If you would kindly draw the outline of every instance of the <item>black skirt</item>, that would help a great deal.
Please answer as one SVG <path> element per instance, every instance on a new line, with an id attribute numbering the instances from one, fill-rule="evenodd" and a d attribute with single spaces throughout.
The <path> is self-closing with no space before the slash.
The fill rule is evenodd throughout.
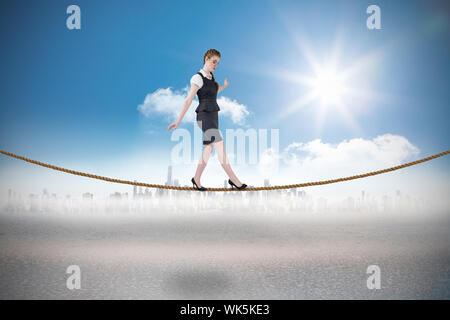
<path id="1" fill-rule="evenodd" d="M 197 118 L 196 118 L 198 126 L 199 126 L 203 133 L 203 144 L 206 145 L 214 142 L 218 142 L 223 140 L 223 139 L 218 129 L 218 111 L 209 112 L 201 111 L 197 113 Z"/>

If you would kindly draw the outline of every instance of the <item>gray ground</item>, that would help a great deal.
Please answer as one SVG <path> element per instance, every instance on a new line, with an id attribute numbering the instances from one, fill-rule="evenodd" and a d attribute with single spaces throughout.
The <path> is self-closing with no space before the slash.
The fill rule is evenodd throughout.
<path id="1" fill-rule="evenodd" d="M 450 299 L 450 216 L 447 212 L 421 213 L 411 215 L 407 213 L 359 214 L 273 214 L 252 212 L 230 213 L 213 211 L 198 213 L 157 214 L 153 213 L 102 215 L 94 219 L 87 214 L 27 213 L 0 213 L 0 299 L 262 299 Z M 66 267 L 77 264 L 81 269 L 81 290 L 69 290 L 66 286 Z M 381 271 L 381 290 L 368 290 L 366 282 L 368 275 L 366 271 L 369 265 L 378 265 Z"/>

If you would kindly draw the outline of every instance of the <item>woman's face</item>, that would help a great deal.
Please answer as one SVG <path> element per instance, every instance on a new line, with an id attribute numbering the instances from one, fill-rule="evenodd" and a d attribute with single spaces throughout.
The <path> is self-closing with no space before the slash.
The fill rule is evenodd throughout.
<path id="1" fill-rule="evenodd" d="M 220 57 L 216 56 L 211 56 L 213 57 L 207 57 L 205 62 L 206 66 L 209 70 L 210 72 L 214 72 L 218 65 L 220 61 Z"/>

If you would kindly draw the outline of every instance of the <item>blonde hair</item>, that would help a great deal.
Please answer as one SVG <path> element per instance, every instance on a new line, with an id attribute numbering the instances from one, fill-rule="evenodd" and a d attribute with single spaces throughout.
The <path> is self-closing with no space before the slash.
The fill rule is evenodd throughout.
<path id="1" fill-rule="evenodd" d="M 203 62 L 205 65 L 206 58 L 210 58 L 214 56 L 218 56 L 220 59 L 221 55 L 220 52 L 218 50 L 214 49 L 211 49 L 207 50 L 204 56 Z M 219 89 L 219 85 L 215 80 L 213 73 L 211 71 L 212 79 L 216 86 L 217 90 Z"/>

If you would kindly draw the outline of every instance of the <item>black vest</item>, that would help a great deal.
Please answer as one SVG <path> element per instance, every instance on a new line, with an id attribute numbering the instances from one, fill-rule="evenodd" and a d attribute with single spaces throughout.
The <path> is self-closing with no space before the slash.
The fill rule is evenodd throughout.
<path id="1" fill-rule="evenodd" d="M 214 80 L 204 77 L 202 73 L 198 71 L 198 74 L 202 77 L 203 81 L 203 85 L 197 92 L 199 104 L 195 111 L 197 113 L 201 111 L 211 112 L 216 111 L 220 111 L 219 105 L 217 103 L 217 89 Z"/>

